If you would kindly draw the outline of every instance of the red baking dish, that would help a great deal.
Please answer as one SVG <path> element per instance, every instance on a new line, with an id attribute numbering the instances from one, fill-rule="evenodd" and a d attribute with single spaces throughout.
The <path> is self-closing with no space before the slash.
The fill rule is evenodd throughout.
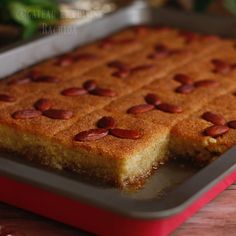
<path id="1" fill-rule="evenodd" d="M 79 177 L 69 173 L 47 170 L 24 161 L 18 157 L 2 153 L 0 159 L 0 183 L 1 187 L 0 200 L 7 203 L 96 234 L 103 235 L 155 235 L 162 236 L 167 235 L 236 180 L 236 148 L 233 148 L 206 167 L 200 170 L 174 162 L 169 163 L 159 168 L 147 182 L 142 189 L 132 192 L 94 184 L 84 180 Z M 105 36 L 122 28 L 137 24 L 158 24 L 178 27 L 189 30 L 234 37 L 236 20 L 229 18 L 220 18 L 181 13 L 166 9 L 151 9 L 132 6 L 85 25 L 77 26 L 80 33 L 70 36 L 57 34 L 35 40 L 27 44 L 1 53 L 0 58 L 1 65 L 0 76 L 5 76 L 31 64 L 66 51 L 78 45 L 88 42 L 88 38 L 92 41 Z M 36 47 L 41 49 L 34 53 Z"/>
<path id="2" fill-rule="evenodd" d="M 39 214 L 58 221 L 101 235 L 158 235 L 163 236 L 167 235 L 174 230 L 187 219 L 203 206 L 210 201 L 231 184 L 236 181 L 236 173 L 235 169 L 236 165 L 235 152 L 235 148 L 225 154 L 216 161 L 203 169 L 172 191 L 169 192 L 167 196 L 159 200 L 155 199 L 147 200 L 137 200 L 126 197 L 122 197 L 114 192 L 105 190 L 101 187 L 95 187 L 80 183 L 74 179 L 44 170 L 40 170 L 35 167 L 30 166 L 17 162 L 11 158 L 2 158 L 0 161 L 0 170 L 3 174 L 0 178 L 0 182 L 2 189 L 0 195 L 1 201 Z"/>

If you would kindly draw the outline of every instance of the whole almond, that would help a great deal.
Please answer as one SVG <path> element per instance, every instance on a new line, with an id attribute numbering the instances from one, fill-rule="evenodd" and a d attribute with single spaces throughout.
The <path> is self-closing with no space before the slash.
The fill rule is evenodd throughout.
<path id="1" fill-rule="evenodd" d="M 55 65 L 62 67 L 66 67 L 71 65 L 72 63 L 73 65 L 74 60 L 72 56 L 70 55 L 63 55 L 65 56 L 61 56 L 56 62 Z"/>
<path id="2" fill-rule="evenodd" d="M 117 96 L 117 93 L 114 91 L 110 89 L 98 88 L 93 89 L 95 90 L 90 91 L 90 95 L 91 94 L 99 96 L 109 97 L 113 97 Z"/>
<path id="3" fill-rule="evenodd" d="M 163 44 L 157 44 L 155 47 L 155 51 L 158 52 L 167 52 L 167 54 L 169 50 L 167 46 Z"/>
<path id="4" fill-rule="evenodd" d="M 209 126 L 206 130 L 205 128 L 204 135 L 206 136 L 210 136 L 214 138 L 216 138 L 220 136 L 221 136 L 229 131 L 229 127 L 228 127 L 224 125 L 214 125 L 210 127 Z"/>
<path id="5" fill-rule="evenodd" d="M 56 109 L 50 109 L 45 111 L 44 110 L 43 115 L 49 118 L 54 119 L 67 120 L 72 118 L 73 116 L 73 112 L 68 110 Z"/>
<path id="6" fill-rule="evenodd" d="M 0 101 L 3 102 L 15 102 L 16 100 L 17 99 L 13 96 L 6 94 L 0 94 Z"/>
<path id="7" fill-rule="evenodd" d="M 212 59 L 211 62 L 213 65 L 217 66 L 221 65 L 219 66 L 224 65 L 228 64 L 224 61 L 220 59 Z"/>
<path id="8" fill-rule="evenodd" d="M 130 74 L 130 70 L 124 69 L 120 70 L 119 70 L 113 73 L 112 72 L 112 76 L 120 78 L 125 78 L 129 76 Z"/>
<path id="9" fill-rule="evenodd" d="M 24 236 L 26 235 L 21 232 L 15 229 L 15 227 L 10 226 L 1 224 L 0 229 L 0 236 Z"/>
<path id="10" fill-rule="evenodd" d="M 53 105 L 51 100 L 47 99 L 39 99 L 34 105 L 35 109 L 36 109 L 43 112 L 44 111 L 45 111 L 52 108 L 52 104 Z"/>
<path id="11" fill-rule="evenodd" d="M 115 43 L 113 39 L 111 38 L 106 38 L 104 39 L 99 43 L 99 47 L 103 49 L 109 49 L 113 47 Z"/>
<path id="12" fill-rule="evenodd" d="M 38 83 L 42 83 L 40 82 L 45 83 L 58 83 L 59 81 L 59 79 L 57 77 L 53 76 L 38 76 L 40 77 L 33 78 L 32 81 Z"/>
<path id="13" fill-rule="evenodd" d="M 115 128 L 116 124 L 115 120 L 113 120 L 115 119 L 109 116 L 104 116 L 106 117 L 102 117 L 97 123 L 97 127 L 99 128 L 110 129 Z"/>
<path id="14" fill-rule="evenodd" d="M 20 78 L 11 80 L 8 84 L 11 85 L 20 85 L 27 84 L 35 80 L 37 80 L 38 77 L 41 77 L 41 74 L 39 70 L 34 69 L 30 71 L 26 74 Z"/>
<path id="15" fill-rule="evenodd" d="M 154 52 L 148 55 L 149 60 L 150 59 L 155 59 L 153 60 L 158 59 L 159 59 L 167 57 L 169 54 L 169 52 L 167 51 L 160 51 L 158 52 Z"/>
<path id="16" fill-rule="evenodd" d="M 227 66 L 220 66 L 222 67 L 219 66 L 217 67 L 212 71 L 215 73 L 219 73 L 224 74 L 224 75 L 229 73 L 231 70 L 232 68 L 233 70 L 233 67 Z"/>
<path id="17" fill-rule="evenodd" d="M 147 34 L 149 30 L 149 28 L 147 26 L 143 25 L 138 25 L 140 26 L 135 26 L 134 29 L 134 33 L 140 36 L 144 36 L 147 35 Z"/>
<path id="18" fill-rule="evenodd" d="M 227 124 L 229 125 L 227 126 L 233 129 L 236 129 L 236 120 L 231 120 L 233 121 L 229 121 Z"/>
<path id="19" fill-rule="evenodd" d="M 214 67 L 214 72 L 217 73 L 226 74 L 230 72 L 231 68 L 231 66 L 227 63 L 221 60 L 217 59 L 213 59 L 212 61 L 212 65 L 213 64 L 215 68 Z"/>
<path id="20" fill-rule="evenodd" d="M 107 136 L 109 131 L 106 129 L 96 128 L 98 129 L 93 129 L 81 132 L 77 134 L 74 138 L 75 141 L 85 142 L 86 141 L 94 141 L 102 138 L 106 136 Z"/>
<path id="21" fill-rule="evenodd" d="M 167 103 L 162 103 L 156 107 L 158 108 L 158 109 L 164 112 L 171 113 L 179 113 L 183 112 L 183 111 L 182 107 L 175 105 L 174 105 Z"/>
<path id="22" fill-rule="evenodd" d="M 14 79 L 8 82 L 8 85 L 22 85 L 27 84 L 31 82 L 31 78 L 27 77 L 23 77 L 25 78 Z"/>
<path id="23" fill-rule="evenodd" d="M 154 105 L 146 104 L 139 104 L 141 105 L 134 106 L 128 109 L 127 113 L 132 114 L 138 114 L 147 112 L 154 109 L 155 107 Z"/>
<path id="24" fill-rule="evenodd" d="M 191 78 L 192 77 L 187 76 L 189 75 L 181 74 L 176 74 L 173 79 L 178 82 L 184 85 L 189 84 L 193 84 L 193 82 Z"/>
<path id="25" fill-rule="evenodd" d="M 194 85 L 196 88 L 203 87 L 209 87 L 214 88 L 219 86 L 221 84 L 217 81 L 213 80 L 200 80 L 202 81 L 198 81 L 194 83 Z"/>
<path id="26" fill-rule="evenodd" d="M 36 69 L 32 69 L 28 74 L 26 77 L 28 77 L 32 80 L 33 80 L 41 76 L 41 74 L 40 70 Z"/>
<path id="27" fill-rule="evenodd" d="M 41 111 L 39 111 L 31 109 L 27 109 L 25 110 L 20 110 L 13 113 L 12 116 L 15 119 L 29 119 L 36 118 L 42 115 Z"/>
<path id="28" fill-rule="evenodd" d="M 175 90 L 177 93 L 188 94 L 194 91 L 195 89 L 195 87 L 191 84 L 185 84 L 180 86 Z"/>
<path id="29" fill-rule="evenodd" d="M 198 35 L 197 34 L 190 32 L 187 34 L 185 34 L 185 43 L 187 44 L 192 43 L 198 40 L 200 38 L 196 36 Z"/>
<path id="30" fill-rule="evenodd" d="M 107 67 L 115 68 L 119 70 L 129 70 L 129 66 L 125 64 L 118 60 L 114 60 L 116 61 L 112 61 L 107 64 L 109 66 Z"/>
<path id="31" fill-rule="evenodd" d="M 234 63 L 230 65 L 231 69 L 231 70 L 235 70 L 236 68 L 236 63 Z"/>
<path id="32" fill-rule="evenodd" d="M 183 37 L 185 39 L 185 43 L 188 44 L 192 43 L 198 40 L 199 38 L 199 37 L 196 33 L 187 31 L 179 31 L 179 35 Z"/>
<path id="33" fill-rule="evenodd" d="M 85 90 L 90 91 L 94 90 L 97 86 L 96 81 L 92 80 L 87 80 L 89 81 L 84 82 L 83 87 Z"/>
<path id="34" fill-rule="evenodd" d="M 210 112 L 205 112 L 202 116 L 203 120 L 204 118 L 205 120 L 210 122 L 215 125 L 225 125 L 226 123 L 226 122 L 223 116 Z"/>
<path id="35" fill-rule="evenodd" d="M 143 135 L 143 133 L 137 130 L 133 130 L 121 129 L 116 128 L 114 129 L 110 129 L 110 133 L 113 137 L 114 136 L 118 138 L 125 139 L 134 139 L 132 140 L 140 139 Z"/>
<path id="36" fill-rule="evenodd" d="M 71 87 L 73 88 L 69 88 L 62 91 L 61 94 L 64 96 L 69 96 L 73 97 L 74 96 L 78 96 L 85 95 L 87 92 L 88 91 L 83 88 Z"/>
<path id="37" fill-rule="evenodd" d="M 156 94 L 150 93 L 145 96 L 145 101 L 149 104 L 157 106 L 157 105 L 161 104 L 161 100 Z"/>

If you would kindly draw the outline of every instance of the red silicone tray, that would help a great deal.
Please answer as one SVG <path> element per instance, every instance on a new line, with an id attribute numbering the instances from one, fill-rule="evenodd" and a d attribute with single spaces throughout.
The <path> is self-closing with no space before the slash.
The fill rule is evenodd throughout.
<path id="1" fill-rule="evenodd" d="M 100 235 L 141 235 L 154 235 L 163 236 L 167 235 L 174 230 L 187 219 L 203 206 L 210 201 L 236 180 L 236 162 L 235 155 L 236 147 L 225 154 L 213 163 L 200 171 L 168 193 L 166 196 L 159 199 L 134 199 L 100 187 L 96 187 L 88 184 L 79 182 L 73 178 L 45 170 L 41 170 L 36 167 L 26 165 L 6 156 L 0 159 L 0 172 L 3 173 L 0 179 L 0 184 L 3 190 L 0 194 L 1 201 L 36 213 L 47 217 L 85 230 Z"/>

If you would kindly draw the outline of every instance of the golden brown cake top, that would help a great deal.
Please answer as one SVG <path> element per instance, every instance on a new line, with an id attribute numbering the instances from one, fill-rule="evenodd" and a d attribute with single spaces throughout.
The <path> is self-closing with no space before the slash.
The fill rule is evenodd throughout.
<path id="1" fill-rule="evenodd" d="M 48 138 L 54 138 L 58 142 L 70 147 L 83 150 L 111 158 L 123 158 L 136 154 L 163 137 L 167 138 L 172 126 L 191 115 L 216 97 L 233 90 L 235 86 L 232 77 L 235 72 L 234 64 L 236 60 L 234 42 L 174 29 L 138 26 L 121 32 L 107 38 L 74 50 L 61 56 L 50 59 L 14 75 L 1 83 L 0 88 L 3 100 L 4 96 L 15 96 L 6 98 L 10 101 L 0 101 L 0 123 L 14 128 L 23 133 L 29 133 Z M 99 140 L 79 140 L 90 133 L 80 133 L 96 128 L 96 122 L 103 117 L 113 117 L 117 123 L 116 129 L 101 130 L 91 134 L 97 136 Z M 160 101 L 153 104 L 151 95 L 157 96 Z M 75 141 L 76 134 L 78 140 Z"/>

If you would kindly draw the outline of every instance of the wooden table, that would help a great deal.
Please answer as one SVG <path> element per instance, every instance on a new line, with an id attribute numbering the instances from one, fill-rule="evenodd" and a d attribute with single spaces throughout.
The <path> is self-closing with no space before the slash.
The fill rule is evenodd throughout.
<path id="1" fill-rule="evenodd" d="M 206 206 L 191 218 L 178 229 L 170 236 L 197 236 L 201 235 L 208 236 L 232 236 L 236 235 L 236 183 L 222 193 L 214 200 Z M 3 204 L 0 204 L 0 225 L 6 226 L 13 231 L 19 232 L 16 234 L 11 234 L 11 236 L 87 236 L 89 234 L 55 222 L 46 219 Z M 0 236 L 6 236 L 1 234 L 0 230 Z"/>

